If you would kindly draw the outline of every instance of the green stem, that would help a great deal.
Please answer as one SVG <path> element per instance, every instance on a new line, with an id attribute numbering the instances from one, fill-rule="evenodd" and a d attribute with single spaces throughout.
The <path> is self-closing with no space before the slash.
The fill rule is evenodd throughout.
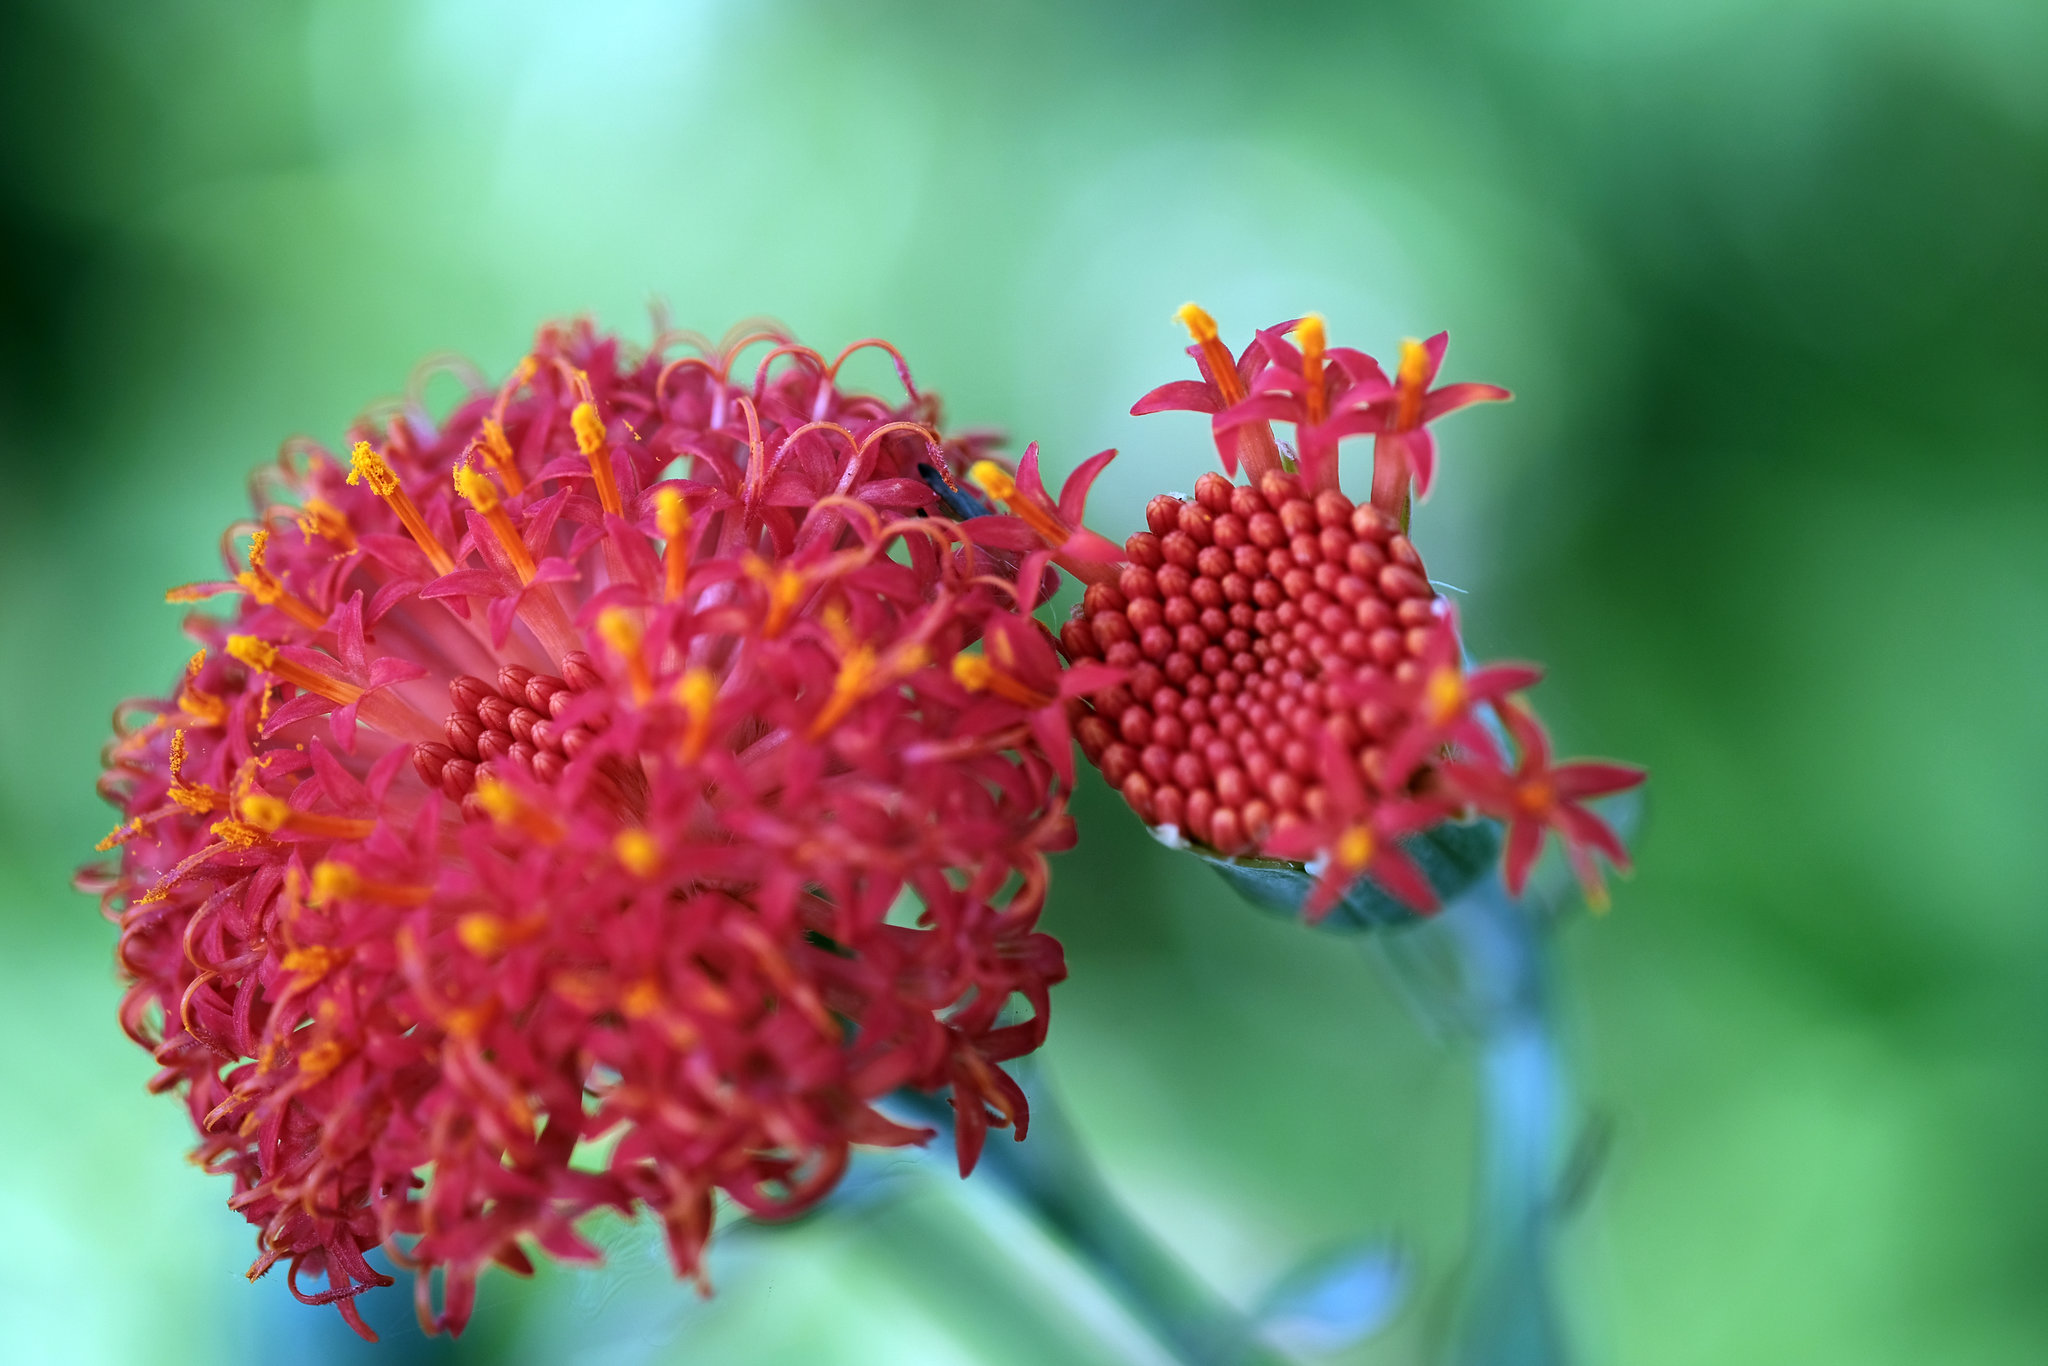
<path id="1" fill-rule="evenodd" d="M 973 1178 L 997 1185 L 1037 1220 L 1185 1366 L 1277 1366 L 1289 1360 L 1260 1341 L 1250 1320 L 1220 1299 L 1132 1215 L 1113 1192 L 1042 1083 L 1032 1089 L 1029 1140 L 1020 1144 L 992 1134 Z M 950 1134 L 950 1107 L 934 1098 L 900 1094 L 899 1106 Z M 932 1145 L 942 1151 L 948 1146 L 943 1136 Z"/>

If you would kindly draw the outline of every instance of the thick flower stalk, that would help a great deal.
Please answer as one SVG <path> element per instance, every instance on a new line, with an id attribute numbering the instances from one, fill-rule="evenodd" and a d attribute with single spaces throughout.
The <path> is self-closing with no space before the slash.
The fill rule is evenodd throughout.
<path id="1" fill-rule="evenodd" d="M 1553 764 L 1540 724 L 1515 696 L 1541 675 L 1525 664 L 1467 668 L 1454 616 L 1431 583 L 1407 530 L 1411 483 L 1425 493 L 1436 462 L 1429 422 L 1467 404 L 1509 397 L 1491 384 L 1435 385 L 1446 338 L 1406 343 L 1393 379 L 1363 351 L 1329 347 L 1316 315 L 1263 330 L 1234 357 L 1206 313 L 1192 305 L 1182 310 L 1202 379 L 1171 382 L 1139 400 L 1134 414 L 1182 408 L 1210 413 L 1225 470 L 1245 469 L 1244 484 L 1211 471 L 1196 482 L 1192 500 L 1161 494 L 1147 506 L 1147 528 L 1126 540 L 1122 567 L 1093 575 L 1079 609 L 1058 634 L 1067 658 L 1122 669 L 1126 681 L 1070 703 L 1076 735 L 1086 755 L 1144 820 L 1212 853 L 1303 862 L 1318 880 L 1304 907 L 1311 918 L 1325 914 L 1364 876 L 1419 912 L 1436 909 L 1437 894 L 1403 841 L 1446 822 L 1480 816 L 1507 823 L 1506 881 L 1518 895 L 1549 831 L 1560 836 L 1593 904 L 1604 904 L 1599 857 L 1626 868 L 1623 845 L 1582 800 L 1639 784 L 1641 770 L 1608 763 Z M 1375 438 L 1370 500 L 1356 504 L 1340 488 L 1338 448 L 1347 437 Z M 1078 499 L 1062 498 L 1062 530 L 1079 521 Z M 1293 424 L 1291 453 L 1274 436 L 1272 422 Z M 1514 754 L 1495 736 L 1503 722 Z"/>
<path id="2" fill-rule="evenodd" d="M 635 356 L 581 325 L 546 329 L 511 377 L 434 422 L 416 402 L 356 429 L 347 457 L 298 444 L 255 479 L 256 516 L 225 534 L 226 579 L 172 591 L 173 602 L 233 594 L 229 612 L 190 616 L 199 649 L 172 695 L 122 705 L 100 789 L 126 817 L 104 844 L 119 860 L 83 875 L 120 927 L 124 1027 L 161 1065 L 151 1087 L 182 1094 L 199 1133 L 198 1162 L 235 1182 L 230 1204 L 261 1230 L 253 1278 L 283 1260 L 300 1300 L 334 1304 L 362 1332 L 353 1297 L 388 1280 L 364 1260 L 374 1246 L 417 1269 L 422 1323 L 459 1332 L 483 1266 L 595 1257 L 574 1223 L 599 1206 L 663 1220 L 679 1275 L 697 1277 L 717 1191 L 761 1218 L 799 1214 L 834 1186 L 854 1145 L 922 1142 L 872 1105 L 897 1088 L 950 1089 L 963 1173 L 992 1125 L 1025 1132 L 1027 1107 L 1002 1065 L 1042 1043 L 1063 953 L 1037 928 L 1050 854 L 1072 843 L 1065 695 L 1113 676 L 1060 672 L 1049 635 L 1028 616 L 1050 584 L 1030 531 L 1010 517 L 957 521 L 955 472 L 981 457 L 976 441 L 941 439 L 938 408 L 897 360 L 905 402 L 843 390 L 840 365 L 768 328 L 672 359 Z M 736 354 L 765 348 L 750 375 L 735 375 Z"/>

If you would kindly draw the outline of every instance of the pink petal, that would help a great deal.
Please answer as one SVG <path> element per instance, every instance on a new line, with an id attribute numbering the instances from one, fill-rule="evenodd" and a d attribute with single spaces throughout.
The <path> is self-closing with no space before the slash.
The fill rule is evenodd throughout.
<path id="1" fill-rule="evenodd" d="M 1044 487 L 1039 469 L 1039 444 L 1032 441 L 1027 447 L 1017 466 L 1016 481 L 1020 490 L 1026 497 L 1043 506 L 1051 506 L 1051 500 Z"/>
<path id="2" fill-rule="evenodd" d="M 1214 413 L 1222 407 L 1214 387 L 1202 381 L 1182 380 L 1163 384 L 1144 395 L 1130 410 L 1132 415 L 1144 415 L 1164 411 L 1191 411 Z"/>
<path id="3" fill-rule="evenodd" d="M 1406 448 L 1410 469 L 1415 481 L 1417 498 L 1426 497 L 1433 481 L 1436 463 L 1436 444 L 1433 436 L 1425 426 L 1405 434 Z"/>
<path id="4" fill-rule="evenodd" d="M 1450 412 L 1476 403 L 1508 401 L 1512 396 L 1509 390 L 1498 386 L 1484 383 L 1460 382 L 1435 389 L 1426 395 L 1422 413 L 1422 421 L 1432 421 Z"/>
<path id="5" fill-rule="evenodd" d="M 1440 369 L 1448 344 L 1448 331 L 1442 331 L 1427 339 L 1423 344 L 1427 360 L 1423 381 L 1425 389 L 1433 383 Z"/>
<path id="6" fill-rule="evenodd" d="M 1555 789 L 1562 797 L 1573 798 L 1599 796 L 1624 791 L 1640 785 L 1647 777 L 1646 771 L 1635 766 L 1596 761 L 1575 761 L 1558 767 L 1550 775 Z"/>
<path id="7" fill-rule="evenodd" d="M 1079 527 L 1084 520 L 1086 500 L 1093 483 L 1103 469 L 1115 458 L 1117 451 L 1113 448 L 1100 452 L 1077 466 L 1064 483 L 1059 497 L 1058 508 L 1061 515 L 1069 524 Z"/>

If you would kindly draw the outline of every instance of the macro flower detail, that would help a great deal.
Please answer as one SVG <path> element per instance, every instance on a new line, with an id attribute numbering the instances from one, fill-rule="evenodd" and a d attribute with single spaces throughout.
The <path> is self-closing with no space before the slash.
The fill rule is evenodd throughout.
<path id="1" fill-rule="evenodd" d="M 467 396 L 437 421 L 415 400 L 354 431 L 348 456 L 291 445 L 255 482 L 256 515 L 226 537 L 224 579 L 171 591 L 173 602 L 233 594 L 228 615 L 193 614 L 187 628 L 202 646 L 170 696 L 123 703 L 100 791 L 122 811 L 117 862 L 81 874 L 120 928 L 122 1024 L 160 1068 L 151 1089 L 181 1093 L 200 1136 L 196 1156 L 260 1233 L 252 1278 L 283 1262 L 295 1295 L 334 1306 L 367 1335 L 353 1299 L 383 1276 L 364 1257 L 376 1247 L 417 1270 L 419 1313 L 428 1329 L 461 1330 L 493 1262 L 524 1273 L 535 1255 L 591 1260 L 575 1222 L 597 1208 L 650 1213 L 664 1224 L 678 1274 L 699 1278 L 717 1192 L 762 1219 L 801 1213 L 833 1188 L 854 1146 L 920 1143 L 932 1133 L 893 1122 L 874 1107 L 897 1087 L 951 1090 L 963 1174 L 997 1126 L 1026 1131 L 1024 1097 L 1002 1065 L 1044 1042 L 1060 945 L 1035 928 L 1049 881 L 1046 856 L 1073 843 L 1065 698 L 1121 677 L 1107 666 L 1064 676 L 1045 630 L 1031 622 L 1046 558 L 1025 556 L 1010 517 L 954 520 L 980 442 L 940 436 L 938 405 L 879 341 L 859 344 L 831 360 L 774 329 L 746 329 L 719 344 L 667 333 L 643 356 L 580 324 L 541 330 L 532 352 L 500 387 L 469 376 Z M 901 402 L 841 387 L 842 362 L 859 347 L 883 347 L 908 396 Z M 743 350 L 766 349 L 749 379 L 734 374 Z"/>
<path id="2" fill-rule="evenodd" d="M 1541 676 L 1526 664 L 1467 669 L 1456 622 L 1406 532 L 1411 485 L 1426 485 L 1435 460 L 1429 422 L 1470 403 L 1507 398 L 1497 386 L 1465 383 L 1434 387 L 1446 338 L 1408 344 L 1393 381 L 1364 352 L 1329 347 L 1318 315 L 1264 329 L 1234 360 L 1207 314 L 1190 304 L 1182 313 L 1203 378 L 1156 388 L 1133 411 L 1187 408 L 1211 413 L 1226 471 L 1243 462 L 1247 482 L 1204 473 L 1190 498 L 1156 496 L 1115 580 L 1092 582 L 1058 638 L 1068 659 L 1122 669 L 1123 681 L 1071 704 L 1082 750 L 1145 822 L 1218 857 L 1293 861 L 1316 879 L 1302 909 L 1316 920 L 1365 877 L 1417 912 L 1436 909 L 1439 894 L 1407 851 L 1407 838 L 1477 816 L 1508 823 L 1507 883 L 1519 895 L 1546 831 L 1560 836 L 1593 904 L 1605 904 L 1597 856 L 1625 869 L 1625 852 L 1610 828 L 1577 800 L 1637 786 L 1642 770 L 1611 764 L 1550 765 L 1547 737 L 1516 696 Z M 1375 436 L 1372 498 L 1356 505 L 1339 487 L 1338 447 L 1346 437 Z M 1294 423 L 1297 445 L 1289 452 L 1273 436 L 1271 421 Z M 1514 766 L 1495 735 L 1500 724 L 1514 744 Z"/>

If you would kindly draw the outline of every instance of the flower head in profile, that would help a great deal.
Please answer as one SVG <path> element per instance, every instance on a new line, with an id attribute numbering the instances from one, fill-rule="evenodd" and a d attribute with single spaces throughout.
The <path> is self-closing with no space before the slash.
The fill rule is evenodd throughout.
<path id="1" fill-rule="evenodd" d="M 235 1183 L 230 1204 L 260 1230 L 252 1278 L 282 1261 L 299 1299 L 334 1304 L 362 1332 L 353 1297 L 387 1280 L 364 1257 L 374 1247 L 417 1270 L 422 1322 L 459 1332 L 484 1266 L 595 1257 L 576 1221 L 601 1206 L 660 1219 L 680 1275 L 697 1276 L 718 1193 L 763 1219 L 799 1214 L 832 1189 L 855 1146 L 922 1142 L 874 1107 L 895 1088 L 951 1089 L 963 1173 L 992 1125 L 1026 1130 L 1026 1102 L 1002 1066 L 1042 1043 L 1063 953 L 1037 926 L 1051 853 L 1070 845 L 1066 698 L 1072 684 L 1108 685 L 1113 672 L 1061 674 L 1048 638 L 1024 617 L 1043 589 L 1044 557 L 1020 559 L 1010 519 L 945 516 L 981 446 L 940 436 L 938 408 L 887 346 L 908 394 L 898 401 L 845 388 L 842 365 L 765 326 L 722 343 L 667 333 L 642 356 L 581 324 L 548 328 L 502 385 L 459 371 L 468 394 L 441 420 L 414 399 L 359 424 L 345 456 L 298 443 L 258 478 L 254 518 L 229 529 L 224 578 L 172 591 L 174 602 L 226 596 L 229 611 L 189 618 L 199 649 L 169 695 L 122 705 L 100 789 L 125 817 L 104 845 L 118 860 L 84 875 L 120 928 L 124 1028 L 160 1065 L 151 1087 L 181 1094 L 199 1134 L 198 1161 Z"/>
<path id="2" fill-rule="evenodd" d="M 1163 494 L 1147 505 L 1147 528 L 1128 538 L 1116 577 L 1097 576 L 1058 636 L 1068 659 L 1118 668 L 1123 680 L 1073 704 L 1075 733 L 1086 755 L 1145 821 L 1214 854 L 1297 861 L 1317 877 L 1304 909 L 1312 919 L 1326 913 L 1363 877 L 1420 912 L 1435 909 L 1439 896 L 1403 842 L 1444 822 L 1481 816 L 1508 823 L 1507 883 L 1519 894 L 1546 832 L 1557 833 L 1595 901 L 1602 896 L 1598 857 L 1626 866 L 1618 838 L 1577 798 L 1623 790 L 1642 781 L 1642 771 L 1616 764 L 1550 766 L 1548 741 L 1518 695 L 1541 675 L 1526 664 L 1467 669 L 1457 624 L 1407 533 L 1411 491 L 1424 492 L 1435 468 L 1433 421 L 1470 404 L 1509 397 L 1492 384 L 1436 384 L 1446 338 L 1406 344 L 1392 380 L 1369 354 L 1328 345 L 1323 320 L 1315 314 L 1263 330 L 1234 357 L 1202 309 L 1182 309 L 1202 378 L 1168 383 L 1138 401 L 1134 414 L 1181 408 L 1209 413 L 1226 472 L 1244 467 L 1245 483 L 1211 472 L 1197 480 L 1192 500 Z M 1339 448 L 1347 438 L 1375 438 L 1370 499 L 1355 503 L 1341 488 Z M 1275 437 L 1274 422 L 1293 426 L 1291 451 Z"/>

